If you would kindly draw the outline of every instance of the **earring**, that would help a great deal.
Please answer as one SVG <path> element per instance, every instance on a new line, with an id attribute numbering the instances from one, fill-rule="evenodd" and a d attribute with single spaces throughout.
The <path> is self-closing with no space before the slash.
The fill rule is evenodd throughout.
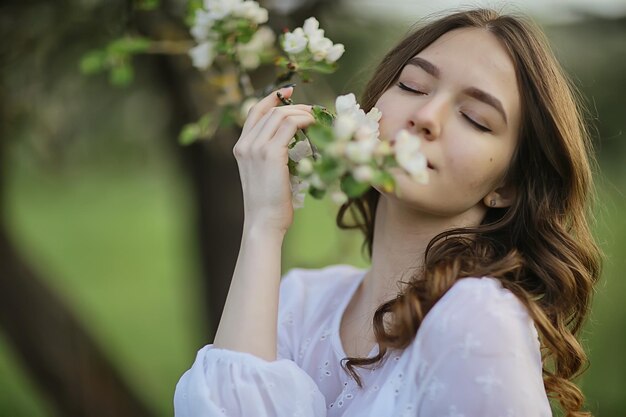
<path id="1" fill-rule="evenodd" d="M 496 203 L 496 201 L 497 200 L 494 199 L 490 200 L 490 205 L 491 207 L 495 207 Z"/>

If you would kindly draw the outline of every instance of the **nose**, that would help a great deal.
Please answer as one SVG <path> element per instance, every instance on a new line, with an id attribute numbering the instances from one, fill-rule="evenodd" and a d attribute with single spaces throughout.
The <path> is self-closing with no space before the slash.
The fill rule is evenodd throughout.
<path id="1" fill-rule="evenodd" d="M 430 141 L 434 140 L 440 136 L 442 129 L 442 124 L 445 117 L 446 105 L 442 100 L 437 100 L 433 97 L 426 100 L 422 100 L 411 112 L 408 123 L 409 127 L 409 130 L 421 136 L 425 139 Z"/>

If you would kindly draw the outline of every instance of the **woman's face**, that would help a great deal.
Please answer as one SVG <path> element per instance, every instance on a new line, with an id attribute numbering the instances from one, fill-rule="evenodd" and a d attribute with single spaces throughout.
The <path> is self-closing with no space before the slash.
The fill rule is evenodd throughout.
<path id="1" fill-rule="evenodd" d="M 380 124 L 381 138 L 392 139 L 400 129 L 406 129 L 422 138 L 421 150 L 429 162 L 429 183 L 424 185 L 414 182 L 397 167 L 392 170 L 397 186 L 396 191 L 390 194 L 378 189 L 381 193 L 397 199 L 415 209 L 438 216 L 456 216 L 471 210 L 484 212 L 486 205 L 495 199 L 497 208 L 510 204 L 506 190 L 499 190 L 517 144 L 520 119 L 520 99 L 514 66 L 506 51 L 494 35 L 482 29 L 464 28 L 448 32 L 415 56 L 403 69 L 397 81 L 377 101 L 376 106 L 382 113 Z M 493 194 L 493 190 L 502 191 L 502 195 Z"/>

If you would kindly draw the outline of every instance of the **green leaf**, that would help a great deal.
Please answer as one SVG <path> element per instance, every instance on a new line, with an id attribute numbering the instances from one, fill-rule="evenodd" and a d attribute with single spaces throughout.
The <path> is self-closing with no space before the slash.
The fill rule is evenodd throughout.
<path id="1" fill-rule="evenodd" d="M 315 169 L 318 174 L 324 183 L 332 183 L 343 174 L 344 169 L 339 164 L 337 160 L 333 158 L 324 158 L 315 162 Z"/>
<path id="2" fill-rule="evenodd" d="M 356 198 L 360 196 L 367 191 L 370 187 L 369 183 L 360 182 L 355 179 L 351 174 L 347 174 L 341 179 L 340 186 L 341 190 L 345 192 L 348 197 L 352 198 Z"/>
<path id="3" fill-rule="evenodd" d="M 311 82 L 312 81 L 312 77 L 311 77 L 309 72 L 299 70 L 298 73 L 300 77 L 301 80 L 305 83 Z"/>
<path id="4" fill-rule="evenodd" d="M 329 126 L 326 126 L 319 123 L 315 123 L 307 127 L 306 134 L 313 143 L 317 146 L 322 148 L 326 145 L 330 143 L 334 140 L 332 130 Z"/>
<path id="5" fill-rule="evenodd" d="M 312 110 L 315 119 L 323 125 L 326 126 L 331 126 L 334 119 L 334 115 L 327 110 L 327 109 L 323 107 L 318 105 L 314 105 Z"/>
<path id="6" fill-rule="evenodd" d="M 388 192 L 392 192 L 395 188 L 395 180 L 393 176 L 387 172 L 383 171 L 379 171 L 374 174 L 372 181 L 373 184 L 380 185 L 384 190 Z"/>
<path id="7" fill-rule="evenodd" d="M 199 126 L 195 123 L 191 123 L 184 126 L 179 135 L 178 139 L 180 144 L 185 146 L 190 144 L 196 141 L 200 136 L 201 130 Z"/>
<path id="8" fill-rule="evenodd" d="M 319 189 L 312 186 L 310 186 L 308 190 L 309 194 L 313 197 L 317 199 L 322 199 L 324 196 L 326 192 L 326 190 L 324 189 Z"/>
<path id="9" fill-rule="evenodd" d="M 234 21 L 235 27 L 240 30 L 252 29 L 252 24 L 250 20 L 243 18 L 239 18 Z"/>
<path id="10" fill-rule="evenodd" d="M 246 32 L 238 35 L 237 38 L 236 37 L 238 43 L 245 44 L 247 43 L 252 39 L 254 32 L 249 32 L 251 33 Z"/>
<path id="11" fill-rule="evenodd" d="M 133 54 L 143 52 L 149 48 L 151 44 L 151 40 L 147 38 L 141 37 L 124 37 L 116 40 L 110 43 L 107 47 L 107 52 L 115 54 Z"/>
<path id="12" fill-rule="evenodd" d="M 107 63 L 107 55 L 105 51 L 101 50 L 93 50 L 83 55 L 80 61 L 80 69 L 83 74 L 91 74 L 103 71 L 106 67 Z"/>
<path id="13" fill-rule="evenodd" d="M 236 109 L 232 107 L 226 107 L 228 108 L 224 108 L 219 121 L 219 125 L 221 128 L 225 128 L 229 127 L 233 125 L 237 122 Z"/>
<path id="14" fill-rule="evenodd" d="M 292 175 L 298 175 L 297 168 L 297 163 L 294 161 L 290 159 L 288 159 L 288 165 L 289 173 Z"/>
<path id="15" fill-rule="evenodd" d="M 119 86 L 125 86 L 131 83 L 134 77 L 134 72 L 133 67 L 128 63 L 125 62 L 113 67 L 110 72 L 109 77 L 110 82 L 114 85 Z"/>
<path id="16" fill-rule="evenodd" d="M 187 0 L 186 3 L 187 4 L 186 9 L 185 16 L 184 20 L 186 25 L 190 27 L 194 25 L 195 19 L 196 10 L 200 9 L 204 6 L 202 0 Z"/>

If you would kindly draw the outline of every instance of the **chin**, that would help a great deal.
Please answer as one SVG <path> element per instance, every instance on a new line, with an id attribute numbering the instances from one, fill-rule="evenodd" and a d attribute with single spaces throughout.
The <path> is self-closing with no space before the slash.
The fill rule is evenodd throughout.
<path id="1" fill-rule="evenodd" d="M 428 184 L 424 184 L 418 183 L 411 179 L 409 175 L 399 168 L 391 168 L 389 171 L 394 177 L 396 184 L 394 191 L 390 192 L 384 190 L 380 187 L 376 185 L 372 186 L 383 195 L 392 199 L 401 201 L 413 205 L 421 206 L 425 199 L 427 199 L 428 189 Z"/>

